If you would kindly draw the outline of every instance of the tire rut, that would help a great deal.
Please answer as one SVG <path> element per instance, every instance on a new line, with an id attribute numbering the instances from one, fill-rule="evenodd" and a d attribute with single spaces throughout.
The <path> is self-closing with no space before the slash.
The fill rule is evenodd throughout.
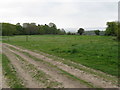
<path id="1" fill-rule="evenodd" d="M 86 88 L 87 86 L 82 84 L 77 80 L 71 79 L 73 78 L 68 77 L 58 70 L 52 67 L 48 66 L 45 64 L 38 61 L 38 62 L 23 54 L 17 51 L 9 49 L 10 48 L 6 48 L 9 50 L 13 53 L 17 54 L 18 55 L 24 59 L 25 60 L 32 64 L 38 68 L 38 70 L 41 70 L 52 77 L 57 81 L 61 83 L 62 83 L 63 87 L 66 88 Z"/>
<path id="2" fill-rule="evenodd" d="M 25 60 L 21 57 L 17 55 L 15 56 L 17 56 L 22 68 L 27 72 L 29 72 L 29 73 L 34 79 L 42 84 L 43 87 L 44 85 L 44 88 L 49 88 L 47 87 L 51 88 L 52 87 L 57 88 L 62 87 L 61 83 L 59 83 L 56 81 L 51 77 L 47 74 L 42 71 L 37 69 L 37 67 L 36 67 L 32 64 L 31 64 L 27 61 Z"/>
<path id="3" fill-rule="evenodd" d="M 22 69 L 20 65 L 17 61 L 17 57 L 12 53 L 8 50 L 4 48 L 3 53 L 8 57 L 11 62 L 11 63 L 15 68 L 19 77 L 21 77 L 21 79 L 22 79 L 24 83 L 27 88 L 40 88 L 43 87 L 39 85 L 35 82 L 37 81 L 34 81 L 32 77 L 26 72 Z"/>
<path id="4" fill-rule="evenodd" d="M 43 55 L 33 52 L 29 50 L 24 49 L 26 50 L 24 50 L 18 47 L 12 45 L 6 44 L 4 44 L 10 47 L 12 47 L 20 51 L 25 52 L 31 55 L 32 56 L 37 57 L 35 58 L 41 59 L 52 64 L 57 66 L 59 68 L 66 71 L 67 72 L 81 79 L 92 83 L 96 86 L 106 88 L 116 88 L 117 86 L 112 84 L 111 82 L 107 82 L 101 78 L 98 78 L 91 74 L 88 74 L 88 73 L 81 70 L 77 69 L 73 67 L 71 67 L 67 65 L 62 63 L 63 62 L 56 61 Z"/>

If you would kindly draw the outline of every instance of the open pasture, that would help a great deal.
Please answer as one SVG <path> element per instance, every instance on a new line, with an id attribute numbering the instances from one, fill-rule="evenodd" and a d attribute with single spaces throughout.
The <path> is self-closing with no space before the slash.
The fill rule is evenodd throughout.
<path id="1" fill-rule="evenodd" d="M 15 45 L 20 46 L 27 49 L 32 50 L 40 51 L 43 52 L 56 56 L 79 63 L 91 68 L 99 70 L 112 75 L 117 76 L 118 74 L 118 42 L 113 39 L 116 37 L 108 36 L 88 36 L 70 35 L 30 35 L 32 36 L 28 36 L 28 41 L 26 41 L 26 36 L 10 36 L 8 41 L 7 37 L 3 37 L 3 42 Z"/>

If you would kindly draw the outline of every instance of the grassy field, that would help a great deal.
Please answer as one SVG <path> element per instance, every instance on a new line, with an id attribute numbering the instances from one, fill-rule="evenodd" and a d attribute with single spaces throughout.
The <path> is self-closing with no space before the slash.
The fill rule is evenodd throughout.
<path id="1" fill-rule="evenodd" d="M 84 65 L 95 69 L 100 70 L 107 73 L 112 75 L 117 76 L 118 72 L 118 42 L 113 39 L 116 37 L 106 36 L 88 36 L 70 35 L 32 35 L 34 36 L 29 36 L 29 39 L 27 43 L 26 40 L 26 36 L 12 36 L 8 39 L 11 39 L 8 41 L 6 37 L 3 37 L 3 42 L 11 44 L 20 46 L 27 49 L 40 51 L 57 56 L 73 61 Z"/>

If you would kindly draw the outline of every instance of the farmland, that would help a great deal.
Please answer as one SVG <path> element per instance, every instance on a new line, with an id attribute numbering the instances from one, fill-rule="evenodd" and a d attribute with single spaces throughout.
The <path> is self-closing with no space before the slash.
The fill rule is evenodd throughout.
<path id="1" fill-rule="evenodd" d="M 26 36 L 24 35 L 22 36 L 9 36 L 9 41 L 8 38 L 4 36 L 3 39 L 3 43 L 7 43 L 8 44 L 3 44 L 3 50 L 5 55 L 3 55 L 4 59 L 3 58 L 3 64 L 8 64 L 9 64 L 8 59 L 12 60 L 11 61 L 10 63 L 18 69 L 22 71 L 18 73 L 22 73 L 26 72 L 24 70 L 31 72 L 32 73 L 26 75 L 22 75 L 20 74 L 21 78 L 23 76 L 27 76 L 30 77 L 25 79 L 31 81 L 32 80 L 30 76 L 31 74 L 37 81 L 37 79 L 43 83 L 44 80 L 44 84 L 43 87 L 69 87 L 67 83 L 68 82 L 72 82 L 71 87 L 78 87 L 76 86 L 85 87 L 107 87 L 112 86 L 108 84 L 104 85 L 103 83 L 95 83 L 101 80 L 106 79 L 114 84 L 115 84 L 116 80 L 116 76 L 118 75 L 118 43 L 119 42 L 115 41 L 115 37 L 109 36 L 90 36 L 70 35 L 29 35 L 28 37 L 28 41 L 26 41 Z M 21 81 L 21 83 L 19 82 L 17 87 L 24 87 L 22 80 L 20 80 L 20 78 L 16 78 Z M 90 75 L 95 75 L 100 78 L 99 79 L 95 79 L 91 81 L 88 77 L 96 78 L 95 77 Z M 87 73 L 88 73 L 89 77 L 80 72 L 79 71 L 80 70 L 81 70 Z M 20 59 L 15 63 L 15 58 L 12 57 L 16 57 Z M 57 76 L 59 76 L 60 80 L 56 80 Z M 66 76 L 73 79 L 74 80 L 68 79 L 66 78 Z M 38 64 L 41 69 L 37 69 Z M 63 77 L 66 81 L 64 82 L 62 81 Z M 29 88 L 31 84 L 27 84 Z M 46 70 L 51 67 L 51 70 Z M 16 73 L 12 74 L 17 75 L 17 71 Z M 73 69 L 72 69 L 68 67 L 73 67 Z M 62 76 L 61 74 L 59 75 L 58 73 L 62 73 Z M 49 79 L 53 77 L 53 80 Z M 76 83 L 78 82 L 82 83 L 80 84 Z M 78 69 L 78 71 L 77 71 L 74 69 Z M 5 60 L 7 62 L 5 63 L 4 62 Z M 58 63 L 58 62 L 62 62 L 63 63 Z M 24 67 L 22 68 L 20 69 L 20 67 Z M 15 86 L 16 87 L 14 84 L 13 87 Z M 22 63 L 24 64 L 19 64 Z M 9 67 L 4 67 L 7 68 Z M 41 73 L 40 75 L 38 74 Z"/>

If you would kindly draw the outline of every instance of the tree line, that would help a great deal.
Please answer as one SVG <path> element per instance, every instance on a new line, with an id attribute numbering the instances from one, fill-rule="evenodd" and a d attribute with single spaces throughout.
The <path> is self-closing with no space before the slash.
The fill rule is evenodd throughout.
<path id="1" fill-rule="evenodd" d="M 16 25 L 8 23 L 2 23 L 2 35 L 4 36 L 19 35 L 42 35 L 46 34 L 59 35 L 65 35 L 63 34 L 72 35 L 77 35 L 75 34 L 83 35 L 85 31 L 83 28 L 79 28 L 76 33 L 67 32 L 67 34 L 64 29 L 57 29 L 57 26 L 53 23 L 49 23 L 49 25 L 45 24 L 46 25 L 39 25 L 41 24 L 36 25 L 36 23 L 23 23 L 22 27 L 20 24 L 21 23 L 17 23 Z M 114 36 L 118 37 L 116 38 L 120 40 L 120 22 L 118 22 L 112 21 L 114 22 L 109 22 L 105 23 L 107 24 L 107 27 L 105 31 L 105 35 L 108 36 Z M 94 31 L 96 35 L 100 35 L 100 30 L 94 30 Z"/>
<path id="2" fill-rule="evenodd" d="M 66 34 L 65 30 L 63 29 L 57 29 L 56 25 L 53 23 L 49 23 L 49 25 L 45 24 L 46 25 L 38 25 L 40 24 L 36 25 L 36 23 L 23 23 L 23 25 L 20 25 L 20 23 L 17 23 L 16 25 L 8 23 L 2 23 L 2 35 L 5 36 L 20 35 L 38 35 L 51 34 L 55 34 L 62 35 Z"/>
<path id="3" fill-rule="evenodd" d="M 120 39 L 120 22 L 114 21 L 113 22 L 109 22 L 105 23 L 107 24 L 107 29 L 106 27 L 105 34 L 103 35 L 110 36 L 116 36 L 119 41 Z M 80 35 L 82 35 L 84 33 L 84 29 L 82 28 L 80 28 L 77 33 Z M 96 35 L 100 35 L 100 30 L 94 30 L 94 31 Z"/>

